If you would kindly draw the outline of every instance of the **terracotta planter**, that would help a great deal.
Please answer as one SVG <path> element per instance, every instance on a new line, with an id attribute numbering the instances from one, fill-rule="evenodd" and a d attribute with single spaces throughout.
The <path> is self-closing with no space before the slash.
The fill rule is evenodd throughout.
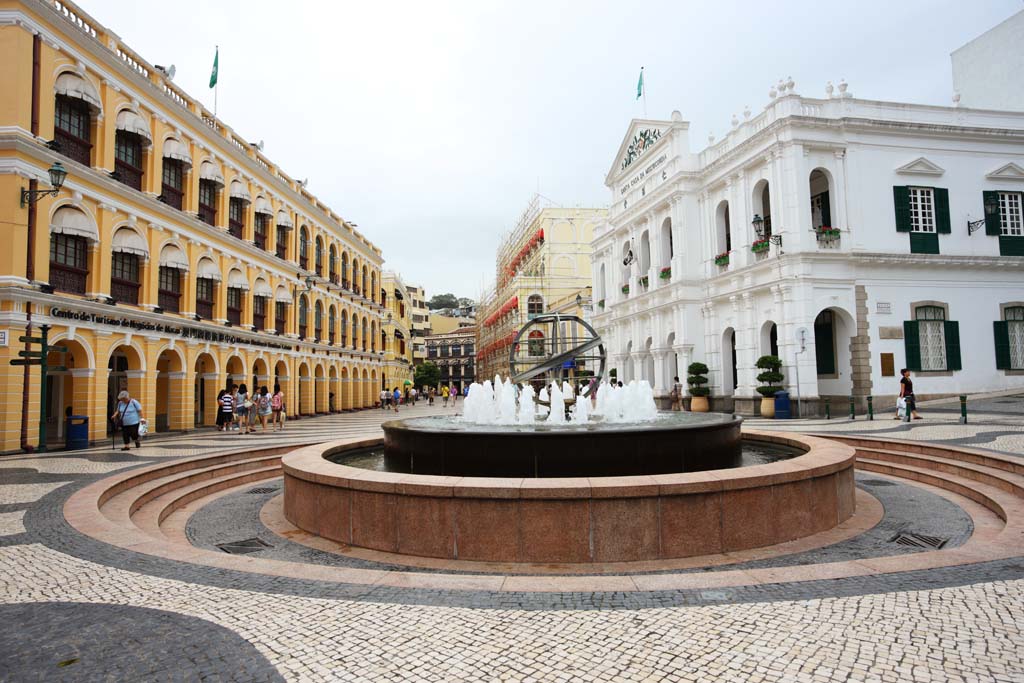
<path id="1" fill-rule="evenodd" d="M 762 418 L 774 418 L 775 413 L 774 404 L 774 397 L 762 397 L 761 401 L 760 412 Z"/>
<path id="2" fill-rule="evenodd" d="M 690 410 L 693 412 L 709 412 L 709 404 L 707 396 L 693 396 L 691 399 L 691 403 Z"/>

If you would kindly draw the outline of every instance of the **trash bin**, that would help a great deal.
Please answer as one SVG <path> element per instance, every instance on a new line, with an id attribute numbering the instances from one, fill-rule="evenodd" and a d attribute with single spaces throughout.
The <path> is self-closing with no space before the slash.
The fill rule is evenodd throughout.
<path id="1" fill-rule="evenodd" d="M 66 450 L 76 450 L 88 448 L 89 444 L 89 417 L 81 415 L 71 415 L 66 418 L 65 431 L 66 442 L 65 445 Z"/>
<path id="2" fill-rule="evenodd" d="M 791 403 L 789 393 L 786 391 L 779 391 L 775 393 L 774 405 L 775 411 L 775 419 L 791 419 Z"/>

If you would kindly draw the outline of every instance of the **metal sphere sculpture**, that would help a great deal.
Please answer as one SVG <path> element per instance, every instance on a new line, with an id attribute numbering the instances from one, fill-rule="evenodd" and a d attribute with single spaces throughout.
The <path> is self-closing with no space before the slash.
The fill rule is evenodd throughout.
<path id="1" fill-rule="evenodd" d="M 510 374 L 513 382 L 517 384 L 539 380 L 549 382 L 569 377 L 593 379 L 599 384 L 606 370 L 607 357 L 603 341 L 591 325 L 578 316 L 555 314 L 541 314 L 529 319 L 517 333 L 509 350 Z M 589 385 L 581 392 L 585 396 L 589 394 Z"/>

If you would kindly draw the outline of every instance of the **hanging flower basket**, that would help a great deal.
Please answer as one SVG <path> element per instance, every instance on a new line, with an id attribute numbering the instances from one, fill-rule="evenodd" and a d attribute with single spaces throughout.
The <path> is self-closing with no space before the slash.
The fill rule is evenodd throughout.
<path id="1" fill-rule="evenodd" d="M 659 278 L 663 280 L 667 280 L 671 279 L 671 267 L 665 267 L 660 270 L 659 274 Z"/>
<path id="2" fill-rule="evenodd" d="M 714 263 L 718 266 L 728 266 L 730 259 L 729 251 L 718 255 L 714 258 Z"/>
<path id="3" fill-rule="evenodd" d="M 624 294 L 629 294 L 630 288 L 631 287 L 627 284 L 626 284 L 621 287 L 621 292 Z"/>
<path id="4" fill-rule="evenodd" d="M 769 251 L 770 245 L 768 239 L 761 239 L 755 241 L 751 243 L 751 251 L 754 253 L 760 253 Z"/>

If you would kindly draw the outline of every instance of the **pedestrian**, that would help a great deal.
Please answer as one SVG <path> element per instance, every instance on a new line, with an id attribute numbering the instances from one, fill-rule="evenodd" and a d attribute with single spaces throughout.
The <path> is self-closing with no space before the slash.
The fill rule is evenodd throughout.
<path id="1" fill-rule="evenodd" d="M 262 427 L 262 432 L 265 433 L 268 419 L 272 414 L 272 401 L 267 387 L 265 385 L 260 388 L 258 397 L 256 403 L 256 410 L 259 421 Z"/>
<path id="2" fill-rule="evenodd" d="M 396 386 L 393 391 L 393 395 L 392 400 L 393 400 L 394 412 L 397 413 L 401 397 L 400 389 Z"/>
<path id="3" fill-rule="evenodd" d="M 240 417 L 237 409 L 241 404 L 239 397 L 238 384 L 233 383 L 230 385 L 229 392 L 232 396 L 233 406 L 233 418 L 230 424 L 231 429 L 238 432 Z"/>
<path id="4" fill-rule="evenodd" d="M 218 394 L 217 401 L 218 405 L 216 423 L 219 432 L 229 430 L 233 417 L 233 398 L 227 389 L 221 389 Z"/>
<path id="5" fill-rule="evenodd" d="M 918 414 L 916 410 L 916 401 L 913 386 L 913 382 L 910 377 L 910 370 L 904 367 L 901 372 L 899 399 L 903 401 L 904 405 L 904 415 L 910 415 L 914 419 L 923 419 Z M 898 399 L 897 406 L 897 416 L 893 419 L 901 419 L 900 410 L 900 403 Z"/>
<path id="6" fill-rule="evenodd" d="M 139 437 L 139 425 L 143 417 L 141 404 L 130 396 L 128 391 L 122 390 L 118 395 L 118 403 L 116 409 L 111 418 L 122 431 L 123 446 L 122 451 L 130 451 L 129 442 L 134 441 L 136 448 L 141 448 Z"/>
<path id="7" fill-rule="evenodd" d="M 442 387 L 441 392 L 443 407 L 447 407 L 449 398 L 449 389 L 447 385 Z"/>
<path id="8" fill-rule="evenodd" d="M 250 409 L 254 406 L 248 393 L 246 385 L 243 383 L 239 385 L 237 399 L 235 406 L 235 412 L 238 416 L 239 420 L 239 430 L 240 434 L 247 434 L 251 432 L 249 420 Z"/>
<path id="9" fill-rule="evenodd" d="M 284 396 L 279 384 L 275 384 L 274 388 L 274 392 L 271 398 L 271 403 L 274 431 L 279 429 L 283 431 L 285 415 L 284 410 Z"/>
<path id="10" fill-rule="evenodd" d="M 455 406 L 456 400 L 458 396 L 458 392 L 452 383 L 449 387 L 449 395 L 451 399 L 453 409 Z"/>
<path id="11" fill-rule="evenodd" d="M 671 392 L 672 405 L 671 408 L 672 411 L 682 411 L 682 394 L 683 388 L 678 376 L 673 377 L 673 386 Z"/>
<path id="12" fill-rule="evenodd" d="M 387 405 L 388 397 L 389 393 L 386 388 L 382 388 L 379 396 L 380 408 L 385 411 L 387 410 Z"/>
<path id="13" fill-rule="evenodd" d="M 418 392 L 417 391 L 414 386 L 410 390 L 410 394 L 413 406 L 414 405 L 415 406 L 417 399 Z"/>
<path id="14" fill-rule="evenodd" d="M 428 387 L 427 391 L 428 393 L 428 406 L 433 406 L 434 404 L 435 396 L 436 392 L 434 387 Z"/>

